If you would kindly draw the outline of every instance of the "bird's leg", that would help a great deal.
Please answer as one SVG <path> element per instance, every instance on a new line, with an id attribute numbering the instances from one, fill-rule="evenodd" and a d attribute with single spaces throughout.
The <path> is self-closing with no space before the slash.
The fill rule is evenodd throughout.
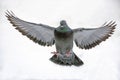
<path id="1" fill-rule="evenodd" d="M 54 52 L 56 51 L 50 53 L 53 53 L 51 54 L 58 55 L 58 52 Z"/>
<path id="2" fill-rule="evenodd" d="M 69 57 L 70 55 L 70 51 L 69 49 L 66 53 L 66 56 Z"/>

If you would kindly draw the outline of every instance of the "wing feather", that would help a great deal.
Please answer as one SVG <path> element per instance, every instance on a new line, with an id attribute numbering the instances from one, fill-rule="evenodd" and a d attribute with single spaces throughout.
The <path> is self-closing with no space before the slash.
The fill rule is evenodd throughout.
<path id="1" fill-rule="evenodd" d="M 54 29 L 56 28 L 51 27 L 46 25 L 33 23 L 22 20 L 15 16 L 13 12 L 11 12 L 7 11 L 6 14 L 6 16 L 10 22 L 15 28 L 16 29 L 24 35 L 25 35 L 36 43 L 41 44 L 39 45 L 47 46 L 45 45 L 49 46 L 53 45 L 55 41 L 54 38 Z"/>
<path id="2" fill-rule="evenodd" d="M 104 41 L 109 38 L 114 31 L 116 25 L 115 22 L 112 21 L 108 23 L 105 23 L 99 28 L 88 29 L 82 28 L 72 30 L 74 31 L 74 40 L 77 46 L 78 47 L 84 49 L 89 49 L 93 47 L 94 47 L 99 44 L 103 41 Z"/>

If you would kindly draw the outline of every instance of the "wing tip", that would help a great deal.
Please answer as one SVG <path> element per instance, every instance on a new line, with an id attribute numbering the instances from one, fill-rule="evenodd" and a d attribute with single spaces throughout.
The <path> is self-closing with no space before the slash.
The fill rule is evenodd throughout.
<path id="1" fill-rule="evenodd" d="M 6 9 L 5 15 L 7 18 L 14 17 L 16 17 L 14 13 L 12 12 L 14 11 L 9 10 L 11 11 L 7 10 Z"/>

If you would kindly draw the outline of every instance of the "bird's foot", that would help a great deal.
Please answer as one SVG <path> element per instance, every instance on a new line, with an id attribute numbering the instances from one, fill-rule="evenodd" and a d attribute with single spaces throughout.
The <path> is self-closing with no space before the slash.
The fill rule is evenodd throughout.
<path id="1" fill-rule="evenodd" d="M 55 52 L 51 52 L 52 54 L 57 55 L 60 53 L 53 51 Z"/>
<path id="2" fill-rule="evenodd" d="M 70 55 L 70 51 L 67 51 L 66 54 L 67 57 L 71 56 Z"/>

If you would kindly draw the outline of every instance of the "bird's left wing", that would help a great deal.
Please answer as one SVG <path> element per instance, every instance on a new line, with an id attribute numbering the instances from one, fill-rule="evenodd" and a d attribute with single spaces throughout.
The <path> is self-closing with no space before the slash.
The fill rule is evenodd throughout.
<path id="1" fill-rule="evenodd" d="M 112 21 L 108 23 L 104 23 L 101 27 L 97 28 L 89 29 L 82 28 L 76 29 L 73 30 L 74 34 L 74 40 L 77 46 L 78 47 L 84 49 L 89 49 L 97 45 L 103 41 L 104 41 L 109 37 L 110 37 L 114 30 L 116 25 L 114 21 L 113 23 Z"/>
<path id="2" fill-rule="evenodd" d="M 10 22 L 11 22 L 14 27 L 24 35 L 25 35 L 29 38 L 35 42 L 40 44 L 41 45 L 45 46 L 45 45 L 49 46 L 53 45 L 55 41 L 54 38 L 54 30 L 55 28 L 45 25 L 41 24 L 37 24 L 25 21 L 22 20 L 15 16 L 13 12 L 11 12 L 7 11 L 6 14 L 6 16 Z"/>

